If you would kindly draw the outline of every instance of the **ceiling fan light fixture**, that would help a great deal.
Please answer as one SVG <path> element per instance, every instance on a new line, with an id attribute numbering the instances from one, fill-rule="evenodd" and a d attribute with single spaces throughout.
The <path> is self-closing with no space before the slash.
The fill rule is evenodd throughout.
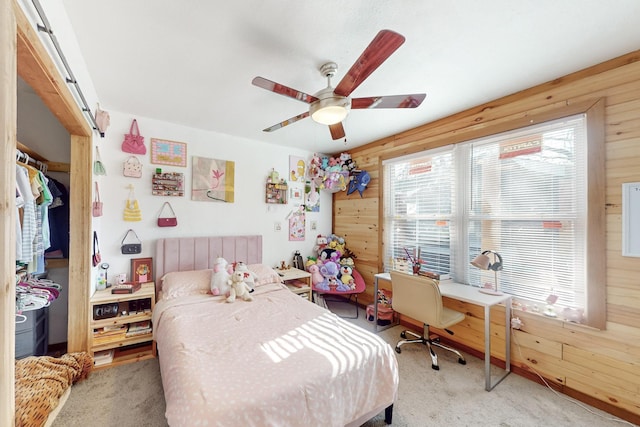
<path id="1" fill-rule="evenodd" d="M 348 97 L 332 96 L 313 102 L 310 106 L 309 113 L 314 121 L 326 125 L 332 125 L 343 121 L 343 120 L 349 113 L 351 106 L 351 101 Z"/>

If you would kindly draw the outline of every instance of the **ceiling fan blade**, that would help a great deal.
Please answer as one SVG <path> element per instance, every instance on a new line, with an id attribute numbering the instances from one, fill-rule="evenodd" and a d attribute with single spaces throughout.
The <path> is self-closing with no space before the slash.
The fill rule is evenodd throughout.
<path id="1" fill-rule="evenodd" d="M 403 44 L 405 40 L 404 36 L 389 30 L 381 30 L 372 41 L 336 87 L 334 93 L 341 96 L 348 96 L 374 71 L 394 52 Z"/>
<path id="2" fill-rule="evenodd" d="M 345 132 L 341 121 L 337 123 L 329 126 L 329 127 L 333 141 L 334 140 L 340 139 L 345 137 Z"/>
<path id="3" fill-rule="evenodd" d="M 274 125 L 267 128 L 263 129 L 264 132 L 271 132 L 279 129 L 288 125 L 292 124 L 309 116 L 309 112 L 308 111 L 303 113 L 286 120 Z"/>
<path id="4" fill-rule="evenodd" d="M 316 97 L 297 90 L 261 77 L 256 77 L 252 80 L 252 84 L 259 87 L 287 97 L 293 98 L 300 101 L 307 103 L 311 103 L 318 100 Z"/>
<path id="5" fill-rule="evenodd" d="M 382 96 L 373 97 L 353 98 L 352 100 L 351 109 L 367 109 L 390 108 L 415 108 L 419 106 L 425 98 L 427 94 L 411 94 L 409 95 L 404 95 Z"/>

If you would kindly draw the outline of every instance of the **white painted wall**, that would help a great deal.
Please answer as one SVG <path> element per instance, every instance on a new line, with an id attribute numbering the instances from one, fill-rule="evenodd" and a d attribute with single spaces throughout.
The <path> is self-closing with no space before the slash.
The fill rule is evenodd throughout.
<path id="1" fill-rule="evenodd" d="M 94 219 L 94 228 L 98 231 L 102 260 L 110 264 L 110 279 L 117 273 L 130 273 L 130 258 L 155 257 L 155 240 L 160 237 L 261 234 L 263 238 L 263 262 L 273 266 L 283 260 L 290 264 L 295 250 L 300 250 L 303 256 L 311 255 L 317 233 L 327 234 L 331 232 L 332 200 L 330 193 L 321 192 L 320 213 L 306 212 L 306 239 L 303 243 L 288 241 L 288 214 L 295 208 L 295 204 L 275 205 L 265 203 L 265 186 L 268 172 L 273 168 L 285 177 L 289 167 L 289 154 L 309 159 L 313 153 L 297 151 L 264 143 L 186 127 L 128 114 L 110 111 L 111 125 L 105 137 L 93 139 L 98 146 L 107 175 L 93 177 L 99 183 L 101 198 L 104 204 L 104 216 Z M 235 162 L 235 203 L 191 201 L 192 156 L 214 158 Z M 131 124 L 133 118 L 137 119 L 141 134 L 145 137 L 146 156 L 137 156 L 143 164 L 143 178 L 123 177 L 123 163 L 130 155 L 121 151 L 121 143 Z M 187 168 L 150 164 L 150 141 L 151 137 L 187 143 Z M 151 176 L 158 166 L 165 172 L 181 172 L 185 174 L 185 197 L 164 197 L 151 195 Z M 127 222 L 122 219 L 129 185 L 133 183 L 143 218 L 141 222 Z M 142 254 L 137 255 L 122 255 L 120 249 L 121 242 L 129 228 L 133 229 L 143 242 Z M 156 225 L 157 217 L 164 201 L 170 201 L 178 218 L 178 227 L 161 228 Z M 311 221 L 316 221 L 318 226 L 316 232 L 310 229 Z M 281 223 L 282 231 L 274 231 L 275 222 Z M 304 187 L 302 183 L 290 186 Z"/>

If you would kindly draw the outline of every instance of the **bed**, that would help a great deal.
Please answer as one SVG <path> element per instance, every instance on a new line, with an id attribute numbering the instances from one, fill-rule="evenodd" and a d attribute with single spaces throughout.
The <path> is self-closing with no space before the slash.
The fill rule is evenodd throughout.
<path id="1" fill-rule="evenodd" d="M 380 338 L 289 291 L 274 270 L 262 264 L 262 236 L 230 236 L 159 239 L 156 246 L 156 286 L 158 297 L 153 316 L 154 330 L 166 403 L 166 417 L 170 426 L 216 425 L 222 426 L 358 426 L 384 411 L 386 423 L 390 424 L 398 386 L 398 367 L 393 349 Z M 238 300 L 227 304 L 224 297 L 207 294 L 213 262 L 218 257 L 247 263 L 257 278 L 251 301 Z"/>

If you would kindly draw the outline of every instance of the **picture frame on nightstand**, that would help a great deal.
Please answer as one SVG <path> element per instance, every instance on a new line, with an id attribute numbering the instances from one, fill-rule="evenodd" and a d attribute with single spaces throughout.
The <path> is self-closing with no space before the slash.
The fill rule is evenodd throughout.
<path id="1" fill-rule="evenodd" d="M 137 258 L 131 259 L 131 274 L 132 282 L 137 283 L 145 283 L 153 281 L 153 260 L 150 256 L 146 258 Z"/>

